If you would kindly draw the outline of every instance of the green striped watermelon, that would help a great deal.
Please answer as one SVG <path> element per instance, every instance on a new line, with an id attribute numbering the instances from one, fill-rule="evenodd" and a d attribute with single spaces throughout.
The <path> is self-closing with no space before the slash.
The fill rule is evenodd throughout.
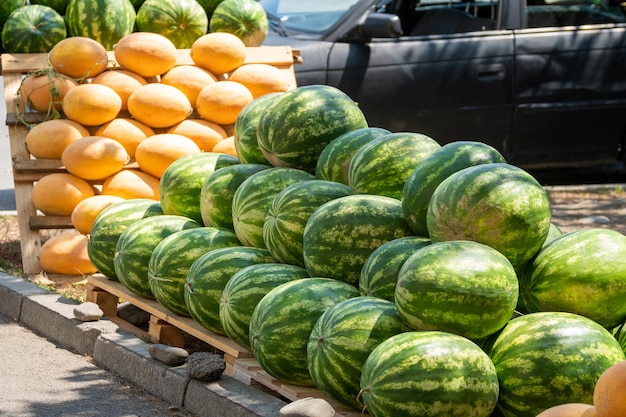
<path id="1" fill-rule="evenodd" d="M 6 20 L 11 13 L 18 8 L 24 6 L 28 4 L 28 0 L 5 0 L 0 3 L 0 31 Z"/>
<path id="2" fill-rule="evenodd" d="M 307 347 L 307 359 L 309 372 L 317 388 L 331 398 L 352 409 L 361 411 L 361 405 L 357 400 L 360 389 L 361 370 L 365 361 L 374 348 L 387 339 L 400 333 L 410 331 L 399 315 L 394 303 L 374 297 L 360 296 L 343 301 L 328 308 L 317 321 L 311 332 Z"/>
<path id="3" fill-rule="evenodd" d="M 219 318 L 225 333 L 233 340 L 247 349 L 251 349 L 249 338 L 249 326 L 251 317 L 258 302 L 271 290 L 279 285 L 290 281 L 309 277 L 308 272 L 303 268 L 298 266 L 280 263 L 261 263 L 245 267 L 233 274 L 224 287 L 219 307 Z"/>
<path id="4" fill-rule="evenodd" d="M 30 4 L 15 9 L 9 14 L 2 28 L 1 36 L 3 49 L 10 53 L 46 53 L 50 51 L 54 45 L 65 38 L 67 33 L 64 19 L 60 14 L 50 7 L 42 5 Z"/>
<path id="5" fill-rule="evenodd" d="M 123 231 L 131 224 L 141 219 L 155 215 L 159 215 L 163 214 L 159 203 L 151 199 L 136 198 L 122 201 L 113 204 L 105 208 L 95 219 L 91 229 L 88 244 L 88 254 L 91 261 L 99 272 L 111 279 L 117 280 L 114 265 L 114 258 L 117 242 Z"/>
<path id="6" fill-rule="evenodd" d="M 234 144 L 237 155 L 242 163 L 253 163 L 257 164 L 270 165 L 270 164 L 262 152 L 258 144 L 257 137 L 257 125 L 262 113 L 269 105 L 283 94 L 282 92 L 274 92 L 259 96 L 245 106 L 239 113 L 236 119 L 233 132 Z"/>
<path id="7" fill-rule="evenodd" d="M 391 133 L 390 131 L 382 128 L 372 127 L 366 127 L 345 133 L 333 140 L 321 151 L 316 166 L 315 174 L 318 179 L 339 182 L 349 186 L 348 171 L 350 163 L 355 152 L 367 143 L 381 136 Z"/>
<path id="8" fill-rule="evenodd" d="M 306 180 L 288 186 L 278 193 L 273 200 L 268 210 L 263 226 L 263 239 L 265 246 L 275 259 L 281 262 L 300 266 L 304 266 L 303 249 L 303 235 L 306 224 L 313 212 L 323 204 L 334 199 L 352 194 L 352 190 L 346 185 L 330 181 L 318 180 Z"/>
<path id="9" fill-rule="evenodd" d="M 258 145 L 266 158 L 273 166 L 292 167 L 314 172 L 317 164 L 318 157 L 327 144 L 344 133 L 361 128 L 367 127 L 367 122 L 360 108 L 348 95 L 335 87 L 324 85 L 310 85 L 296 88 L 284 93 L 269 105 L 259 118 L 257 134 Z"/>
<path id="10" fill-rule="evenodd" d="M 243 41 L 244 44 L 249 47 L 257 47 L 262 45 L 267 35 L 269 26 L 267 16 L 263 7 L 255 0 L 224 0 L 218 4 L 211 15 L 209 27 L 209 32 L 224 32 L 233 34 Z"/>
<path id="11" fill-rule="evenodd" d="M 147 217 L 131 224 L 122 232 L 117 242 L 115 255 L 113 260 L 116 275 L 119 281 L 129 290 L 144 297 L 153 298 L 148 277 L 148 266 L 153 250 L 166 237 L 180 230 L 192 228 L 201 227 L 198 223 L 191 219 L 183 216 L 165 215 Z"/>
<path id="12" fill-rule="evenodd" d="M 388 241 L 411 235 L 411 232 L 404 218 L 400 201 L 389 197 L 370 195 L 352 195 L 331 200 L 319 207 L 310 217 L 305 227 L 303 238 L 303 253 L 305 266 L 311 275 L 338 279 L 354 285 L 358 284 L 361 268 L 373 251 Z"/>
<path id="13" fill-rule="evenodd" d="M 493 163 L 473 166 L 456 172 L 448 177 L 437 187 L 432 195 L 427 214 L 427 229 L 433 242 L 452 240 L 470 240 L 485 244 L 503 253 L 511 262 L 516 269 L 521 269 L 541 248 L 548 234 L 551 221 L 551 212 L 549 199 L 545 190 L 532 175 L 518 167 L 503 163 Z"/>
<path id="14" fill-rule="evenodd" d="M 179 49 L 190 48 L 194 41 L 203 35 L 207 33 L 209 22 L 206 12 L 196 0 L 170 0 L 166 1 L 158 0 L 145 0 L 137 11 L 136 20 L 136 24 L 139 31 L 157 33 L 166 37 Z"/>
<path id="15" fill-rule="evenodd" d="M 232 204 L 233 227 L 240 240 L 244 245 L 262 248 L 266 248 L 263 236 L 263 227 L 267 213 L 276 195 L 289 185 L 302 181 L 314 179 L 313 175 L 299 169 L 282 167 L 272 167 L 253 174 L 241 183 L 233 195 Z"/>
<path id="16" fill-rule="evenodd" d="M 565 403 L 583 403 L 592 404 L 594 386 L 600 375 L 609 367 L 625 359 L 624 353 L 619 344 L 609 331 L 593 321 L 582 316 L 564 312 L 542 312 L 528 314 L 512 319 L 496 339 L 490 352 L 490 357 L 495 365 L 500 383 L 500 398 L 497 406 L 505 417 L 534 417 L 540 412 L 553 406 Z"/>
<path id="17" fill-rule="evenodd" d="M 395 289 L 400 269 L 406 260 L 417 250 L 430 244 L 430 239 L 422 236 L 407 236 L 392 240 L 380 246 L 374 250 L 364 263 L 360 273 L 358 285 L 361 295 L 368 296 L 373 296 L 394 302 L 395 298 Z"/>
<path id="18" fill-rule="evenodd" d="M 211 226 L 225 228 L 234 231 L 232 211 L 232 203 L 235 191 L 241 184 L 246 179 L 253 174 L 264 169 L 270 168 L 269 165 L 241 163 L 221 168 L 212 173 L 205 181 L 200 192 L 200 211 L 202 220 L 205 226 Z"/>
<path id="19" fill-rule="evenodd" d="M 358 290 L 347 283 L 328 278 L 312 277 L 295 280 L 282 284 L 271 290 L 258 302 L 251 317 L 249 327 L 250 344 L 255 357 L 263 369 L 272 376 L 284 382 L 295 385 L 310 386 L 315 385 L 308 371 L 307 356 L 307 345 L 312 330 L 317 320 L 329 307 L 347 299 L 358 296 Z"/>
<path id="20" fill-rule="evenodd" d="M 585 316 L 608 328 L 615 327 L 626 320 L 626 236 L 614 230 L 597 228 L 579 230 L 563 235 L 542 249 L 520 277 L 520 293 L 523 310 L 530 312 L 545 311 L 565 311 Z"/>
<path id="21" fill-rule="evenodd" d="M 69 36 L 81 36 L 93 39 L 101 43 L 108 51 L 112 51 L 115 44 L 123 37 L 133 32 L 135 27 L 136 16 L 136 12 L 134 7 L 130 0 L 70 0 L 67 6 L 65 18 L 68 30 Z"/>
<path id="22" fill-rule="evenodd" d="M 438 330 L 456 334 L 475 340 L 491 335 L 505 326 L 514 312 L 518 299 L 518 282 L 515 270 L 506 257 L 494 249 L 486 245 L 471 241 L 449 241 L 430 244 L 414 252 L 403 264 L 398 274 L 398 279 L 395 291 L 395 302 L 402 317 L 414 330 Z"/>
<path id="23" fill-rule="evenodd" d="M 441 146 L 436 141 L 425 135 L 412 132 L 399 132 L 385 135 L 377 138 L 362 146 L 353 156 L 348 169 L 349 184 L 357 193 L 382 195 L 400 199 L 405 182 L 419 164 Z"/>
<path id="24" fill-rule="evenodd" d="M 224 288 L 232 276 L 241 269 L 247 266 L 264 263 L 276 262 L 266 249 L 244 246 L 215 249 L 200 256 L 191 266 L 186 277 L 184 297 L 187 309 L 192 318 L 207 329 L 215 333 L 225 335 L 219 316 L 220 304 Z"/>
<path id="25" fill-rule="evenodd" d="M 202 255 L 212 250 L 224 247 L 240 246 L 239 240 L 233 232 L 213 227 L 200 227 L 178 231 L 164 238 L 153 250 L 148 264 L 148 279 L 151 292 L 157 301 L 172 312 L 189 317 L 184 297 L 185 284 L 188 272 L 192 264 Z"/>
<path id="26" fill-rule="evenodd" d="M 506 159 L 494 148 L 481 142 L 465 141 L 457 141 L 446 144 L 422 161 L 411 174 L 403 187 L 402 204 L 406 219 L 414 233 L 418 235 L 428 235 L 426 219 L 428 207 L 432 194 L 440 183 L 452 174 L 464 168 L 487 163 L 504 163 Z"/>
<path id="27" fill-rule="evenodd" d="M 186 216 L 202 224 L 201 205 L 201 193 L 203 185 L 210 175 L 221 168 L 240 163 L 236 157 L 221 153 L 203 152 L 184 156 L 171 163 L 160 178 L 160 201 L 164 214 Z"/>
<path id="28" fill-rule="evenodd" d="M 366 410 L 374 417 L 489 417 L 496 406 L 499 392 L 498 379 L 494 365 L 487 354 L 474 343 L 461 336 L 444 332 L 422 331 L 401 333 L 391 337 L 379 344 L 369 355 L 362 368 L 360 397 Z"/>

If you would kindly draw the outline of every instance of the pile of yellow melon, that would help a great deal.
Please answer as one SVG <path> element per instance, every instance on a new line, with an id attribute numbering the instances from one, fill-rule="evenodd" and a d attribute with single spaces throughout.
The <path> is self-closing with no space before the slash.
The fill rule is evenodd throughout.
<path id="1" fill-rule="evenodd" d="M 189 50 L 178 50 L 165 36 L 147 32 L 136 32 L 121 38 L 110 55 L 98 41 L 83 37 L 66 38 L 54 46 L 48 55 L 49 69 L 28 74 L 19 87 L 17 100 L 18 112 L 34 111 L 47 113 L 46 120 L 30 128 L 24 141 L 28 151 L 35 159 L 60 159 L 67 172 L 47 174 L 34 184 L 32 195 L 33 206 L 44 215 L 71 216 L 72 224 L 81 236 L 61 236 L 49 240 L 42 247 L 40 261 L 45 272 L 64 274 L 96 272 L 86 256 L 87 235 L 96 216 L 109 205 L 121 199 L 148 198 L 159 200 L 159 178 L 174 160 L 191 153 L 218 152 L 236 155 L 232 132 L 238 113 L 252 100 L 266 93 L 287 91 L 293 82 L 287 73 L 269 64 L 245 64 L 247 48 L 239 38 L 229 33 L 209 33 L 197 39 Z M 75 261 L 68 272 L 65 261 L 58 266 L 54 261 L 67 252 Z M 187 59 L 180 60 L 181 54 L 188 54 Z"/>

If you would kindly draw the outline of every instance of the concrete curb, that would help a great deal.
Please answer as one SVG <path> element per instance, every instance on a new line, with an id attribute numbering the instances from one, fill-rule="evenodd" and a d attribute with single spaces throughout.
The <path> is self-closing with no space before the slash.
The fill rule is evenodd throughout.
<path id="1" fill-rule="evenodd" d="M 90 356 L 96 364 L 122 377 L 163 400 L 186 409 L 200 417 L 278 417 L 280 409 L 287 404 L 278 398 L 243 383 L 225 374 L 218 381 L 207 383 L 189 378 L 185 366 L 171 367 L 152 359 L 148 352 L 149 344 L 132 334 L 124 331 L 111 321 L 104 319 L 94 322 L 80 322 L 74 318 L 73 310 L 76 304 L 56 294 L 52 294 L 28 281 L 0 272 L 0 313 L 10 317 L 58 344 L 79 354 Z"/>

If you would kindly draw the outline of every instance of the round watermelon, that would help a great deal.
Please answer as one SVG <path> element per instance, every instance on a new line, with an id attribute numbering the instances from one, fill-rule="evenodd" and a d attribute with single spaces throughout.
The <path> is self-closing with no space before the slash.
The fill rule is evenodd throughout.
<path id="1" fill-rule="evenodd" d="M 542 411 L 553 406 L 566 403 L 581 403 L 592 404 L 594 386 L 600 375 L 609 367 L 625 359 L 624 353 L 618 342 L 609 331 L 590 319 L 570 313 L 562 312 L 540 312 L 523 315 L 512 319 L 498 336 L 490 350 L 490 356 L 495 366 L 500 384 L 500 398 L 498 402 L 498 408 L 504 416 L 533 417 Z"/>
<path id="2" fill-rule="evenodd" d="M 405 182 L 419 164 L 427 157 L 441 147 L 438 143 L 428 136 L 411 132 L 398 132 L 381 136 L 362 146 L 353 156 L 348 169 L 349 186 L 357 193 L 381 195 L 400 199 Z"/>
<path id="3" fill-rule="evenodd" d="M 259 119 L 257 131 L 257 141 L 262 152 L 271 165 L 298 168 L 314 173 L 319 155 L 328 143 L 345 133 L 368 126 L 364 115 L 356 103 L 346 94 L 335 87 L 324 85 L 310 85 L 296 88 L 286 92 L 268 106 Z"/>
<path id="4" fill-rule="evenodd" d="M 265 246 L 274 257 L 281 262 L 300 266 L 304 266 L 303 247 L 303 236 L 306 223 L 315 210 L 325 203 L 334 199 L 352 194 L 352 190 L 346 185 L 330 181 L 318 180 L 308 180 L 295 183 L 285 188 L 275 196 L 268 210 L 263 226 L 263 239 Z"/>
<path id="5" fill-rule="evenodd" d="M 360 388 L 361 371 L 365 361 L 374 348 L 387 339 L 400 333 L 411 330 L 401 318 L 394 303 L 374 297 L 360 296 L 343 301 L 328 308 L 317 321 L 311 332 L 307 347 L 307 358 L 309 372 L 317 388 L 333 399 L 346 406 L 359 411 L 361 407 L 357 399 Z"/>
<path id="6" fill-rule="evenodd" d="M 399 272 L 405 261 L 417 250 L 430 244 L 430 239 L 422 236 L 405 236 L 385 243 L 374 250 L 364 263 L 360 273 L 358 285 L 361 295 L 373 296 L 393 302 L 395 301 L 395 290 Z"/>
<path id="7" fill-rule="evenodd" d="M 266 13 L 263 7 L 257 0 L 224 0 L 219 3 L 213 11 L 210 18 L 209 29 L 210 32 L 224 32 L 233 34 L 243 41 L 244 44 L 249 47 L 257 47 L 262 45 L 267 35 L 268 29 L 268 21 Z"/>
<path id="8" fill-rule="evenodd" d="M 241 245 L 234 233 L 226 230 L 212 227 L 199 227 L 190 229 L 181 230 L 170 235 L 163 239 L 153 250 L 148 265 L 148 280 L 151 292 L 157 301 L 172 312 L 185 316 L 189 316 L 184 297 L 184 288 L 188 272 L 192 264 L 202 255 L 212 250 L 224 247 L 231 247 Z"/>
<path id="9" fill-rule="evenodd" d="M 91 261 L 99 272 L 111 279 L 117 280 L 114 264 L 114 258 L 117 242 L 123 231 L 131 224 L 141 219 L 152 216 L 163 214 L 159 202 L 151 199 L 142 199 L 138 198 L 121 201 L 113 204 L 105 208 L 95 219 L 91 229 L 88 244 L 88 255 Z"/>
<path id="10" fill-rule="evenodd" d="M 166 215 L 159 216 L 153 216 L 139 220 L 131 224 L 122 232 L 117 242 L 115 254 L 113 259 L 116 276 L 121 283 L 129 290 L 139 295 L 150 298 L 154 298 L 150 286 L 148 275 L 148 266 L 153 251 L 164 238 L 178 231 L 202 226 L 191 219 L 182 216 Z"/>
<path id="11" fill-rule="evenodd" d="M 242 246 L 215 249 L 200 256 L 191 266 L 186 277 L 184 297 L 188 313 L 201 325 L 214 333 L 226 335 L 220 320 L 219 311 L 223 291 L 230 278 L 238 271 L 245 267 L 256 264 L 276 262 L 266 249 Z"/>
<path id="12" fill-rule="evenodd" d="M 233 274 L 224 287 L 219 307 L 219 318 L 225 333 L 233 340 L 247 349 L 251 349 L 249 338 L 249 326 L 251 317 L 258 302 L 272 289 L 286 282 L 309 277 L 308 272 L 303 268 L 298 266 L 280 263 L 261 263 L 251 265 L 243 268 Z"/>
<path id="13" fill-rule="evenodd" d="M 577 230 L 559 237 L 540 251 L 520 277 L 520 293 L 523 310 L 528 312 L 547 311 L 565 311 L 582 315 L 591 319 L 607 328 L 615 327 L 626 320 L 626 256 L 626 236 L 614 230 L 597 228 Z"/>
<path id="14" fill-rule="evenodd" d="M 2 43 L 3 49 L 10 53 L 46 53 L 50 51 L 54 45 L 65 38 L 67 33 L 64 19 L 60 14 L 50 7 L 42 5 L 26 5 L 14 9 L 8 16 L 2 27 Z"/>
<path id="15" fill-rule="evenodd" d="M 516 269 L 522 269 L 525 265 L 541 248 L 547 238 L 551 221 L 551 210 L 547 192 L 532 175 L 518 167 L 504 163 L 479 164 L 454 173 L 441 182 L 432 195 L 427 212 L 427 227 L 430 238 L 434 242 L 453 240 L 470 240 L 488 245 L 504 254 Z"/>
<path id="16" fill-rule="evenodd" d="M 202 220 L 205 226 L 209 226 L 225 228 L 234 231 L 232 211 L 232 203 L 235 192 L 244 180 L 253 174 L 271 167 L 268 165 L 245 163 L 241 163 L 223 167 L 211 173 L 202 186 L 200 193 L 200 212 Z"/>
<path id="17" fill-rule="evenodd" d="M 412 234 L 403 216 L 401 204 L 399 200 L 388 197 L 372 195 L 351 195 L 337 198 L 321 205 L 310 217 L 305 227 L 303 235 L 303 255 L 305 267 L 311 275 L 338 279 L 357 286 L 363 265 L 375 249 L 389 241 Z"/>
<path id="18" fill-rule="evenodd" d="M 139 31 L 157 33 L 166 37 L 179 49 L 190 48 L 194 41 L 203 35 L 207 33 L 209 21 L 206 12 L 196 0 L 170 0 L 166 1 L 158 0 L 145 0 L 137 11 L 136 18 L 136 24 Z"/>
<path id="19" fill-rule="evenodd" d="M 434 191 L 441 182 L 452 174 L 460 170 L 471 166 L 488 163 L 505 163 L 504 157 L 494 148 L 481 142 L 465 141 L 455 141 L 447 144 L 436 150 L 419 164 L 406 181 L 403 187 L 402 196 L 402 204 L 406 219 L 415 234 L 427 236 L 428 232 L 426 220 L 429 202 Z"/>
<path id="20" fill-rule="evenodd" d="M 563 233 L 559 227 L 555 224 L 551 222 L 548 235 L 542 247 L 542 248 L 546 246 L 557 238 L 563 235 Z"/>
<path id="21" fill-rule="evenodd" d="M 70 36 L 81 36 L 93 39 L 101 43 L 108 51 L 112 51 L 115 44 L 123 37 L 133 32 L 135 28 L 136 16 L 136 12 L 134 7 L 130 0 L 70 0 L 67 5 L 65 19 Z"/>
<path id="22" fill-rule="evenodd" d="M 276 287 L 267 293 L 257 304 L 250 319 L 249 330 L 250 344 L 255 357 L 261 366 L 267 373 L 284 382 L 295 385 L 310 386 L 315 385 L 308 371 L 307 356 L 307 345 L 312 330 L 317 320 L 329 307 L 347 299 L 358 296 L 358 291 L 355 287 L 344 282 L 328 278 L 311 277 L 290 281 Z"/>
<path id="23" fill-rule="evenodd" d="M 369 355 L 362 368 L 360 384 L 361 388 L 360 397 L 365 409 L 374 417 L 448 417 L 453 416 L 476 417 L 489 417 L 496 406 L 499 392 L 498 379 L 494 365 L 487 354 L 474 343 L 461 336 L 444 332 L 422 331 L 401 333 L 387 339 L 378 345 Z"/>

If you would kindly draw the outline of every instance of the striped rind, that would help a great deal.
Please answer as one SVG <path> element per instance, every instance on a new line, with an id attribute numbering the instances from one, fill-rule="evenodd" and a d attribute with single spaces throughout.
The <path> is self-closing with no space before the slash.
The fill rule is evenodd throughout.
<path id="1" fill-rule="evenodd" d="M 234 247 L 215 249 L 202 255 L 191 265 L 186 278 L 184 296 L 187 309 L 191 317 L 208 330 L 218 334 L 226 335 L 220 321 L 219 310 L 223 291 L 230 278 L 242 268 L 255 264 L 276 262 L 266 249 L 244 246 Z"/>
<path id="2" fill-rule="evenodd" d="M 280 380 L 294 385 L 309 386 L 314 385 L 308 370 L 307 359 L 307 347 L 310 334 L 315 323 L 327 308 L 344 300 L 358 296 L 358 290 L 349 284 L 329 278 L 312 277 L 295 280 L 282 284 L 268 292 L 259 302 L 255 308 L 250 320 L 250 344 L 255 357 L 261 366 L 267 373 Z"/>
<path id="3" fill-rule="evenodd" d="M 317 388 L 333 399 L 348 407 L 360 411 L 361 407 L 357 399 L 360 388 L 360 381 L 362 366 L 369 355 L 376 346 L 392 336 L 411 330 L 400 317 L 394 303 L 374 297 L 360 296 L 340 302 L 327 309 L 317 321 L 311 332 L 307 347 L 307 359 L 309 372 Z"/>
<path id="4" fill-rule="evenodd" d="M 218 4 L 211 15 L 209 26 L 209 32 L 225 32 L 233 34 L 242 40 L 247 47 L 256 47 L 261 46 L 265 39 L 269 28 L 267 16 L 263 7 L 256 0 L 225 0 Z"/>
<path id="5" fill-rule="evenodd" d="M 99 272 L 111 279 L 117 280 L 114 264 L 114 258 L 117 242 L 123 231 L 131 224 L 143 218 L 163 214 L 159 202 L 151 199 L 143 199 L 139 198 L 122 201 L 115 203 L 105 208 L 95 219 L 91 229 L 88 244 L 88 255 L 91 261 Z"/>
<path id="6" fill-rule="evenodd" d="M 315 176 L 319 179 L 338 182 L 349 186 L 348 169 L 353 156 L 363 145 L 381 136 L 391 133 L 389 130 L 376 127 L 365 127 L 345 133 L 333 140 L 321 151 L 316 164 Z"/>
<path id="7" fill-rule="evenodd" d="M 608 328 L 615 327 L 626 320 L 626 259 L 626 236 L 614 230 L 608 229 L 593 228 L 577 230 L 561 236 L 541 250 L 520 277 L 521 302 L 525 310 L 530 312 L 543 311 L 565 311 L 585 316 Z"/>
<path id="8" fill-rule="evenodd" d="M 335 87 L 323 85 L 311 85 L 299 87 L 284 93 L 263 112 L 259 120 L 257 135 L 257 140 L 260 148 L 268 161 L 275 166 L 294 167 L 314 173 L 319 155 L 326 145 L 344 133 L 357 129 L 368 127 L 364 114 L 355 102 L 343 92 Z"/>
<path id="9" fill-rule="evenodd" d="M 70 36 L 81 36 L 90 38 L 95 40 L 102 44 L 107 51 L 112 51 L 116 43 L 123 37 L 133 32 L 135 27 L 136 15 L 136 11 L 130 0 L 70 0 L 67 6 L 65 18 L 68 30 Z"/>
<path id="10" fill-rule="evenodd" d="M 183 216 L 161 215 L 142 219 L 131 224 L 121 234 L 116 245 L 116 250 L 113 261 L 116 275 L 119 281 L 128 289 L 136 294 L 150 298 L 154 298 L 150 288 L 148 277 L 148 266 L 153 250 L 166 237 L 180 230 L 201 227 L 201 225 L 193 220 Z"/>
<path id="11" fill-rule="evenodd" d="M 582 316 L 564 312 L 540 312 L 523 315 L 511 320 L 496 339 L 490 351 L 490 357 L 495 365 L 500 383 L 500 398 L 497 407 L 505 417 L 534 417 L 541 411 L 556 405 L 573 402 L 592 404 L 595 383 L 604 370 L 616 363 L 626 359 L 619 344 L 609 331 L 593 321 Z"/>
<path id="12" fill-rule="evenodd" d="M 495 367 L 487 354 L 471 341 L 461 336 L 443 332 L 423 331 L 401 333 L 391 337 L 379 344 L 368 357 L 363 366 L 360 384 L 362 389 L 360 397 L 365 406 L 365 410 L 375 417 L 431 417 L 448 416 L 489 417 L 496 406 L 499 390 Z"/>
<path id="13" fill-rule="evenodd" d="M 62 16 L 52 8 L 44 5 L 30 4 L 15 9 L 8 16 L 2 27 L 2 43 L 3 49 L 10 53 L 46 53 L 50 51 L 54 45 L 65 38 L 67 34 L 66 29 L 65 22 Z"/>
<path id="14" fill-rule="evenodd" d="M 179 315 L 189 316 L 184 297 L 184 289 L 188 271 L 195 260 L 208 251 L 224 247 L 240 246 L 240 243 L 234 232 L 213 227 L 199 227 L 179 231 L 172 234 L 163 239 L 153 250 L 148 265 L 148 279 L 151 291 L 158 302 L 171 311 Z"/>
<path id="15" fill-rule="evenodd" d="M 204 225 L 209 226 L 225 228 L 234 231 L 232 211 L 232 203 L 235 191 L 241 184 L 246 179 L 253 174 L 264 169 L 270 168 L 270 165 L 246 163 L 241 163 L 224 167 L 210 174 L 202 186 L 200 193 L 200 213 Z"/>
<path id="16" fill-rule="evenodd" d="M 184 156 L 171 163 L 160 178 L 160 201 L 164 214 L 185 216 L 193 219 L 199 223 L 203 223 L 200 205 L 201 191 L 205 182 L 210 175 L 221 168 L 240 163 L 236 157 L 225 154 L 209 152 L 203 152 Z"/>
<path id="17" fill-rule="evenodd" d="M 249 326 L 252 315 L 257 304 L 269 291 L 281 284 L 290 281 L 309 277 L 308 272 L 303 268 L 298 266 L 280 263 L 264 263 L 247 266 L 232 275 L 224 287 L 219 307 L 219 316 L 222 327 L 227 336 L 245 348 L 251 349 L 249 338 Z"/>
<path id="18" fill-rule="evenodd" d="M 256 247 L 265 248 L 263 237 L 263 226 L 268 210 L 277 194 L 289 185 L 302 181 L 314 179 L 313 175 L 299 169 L 280 167 L 272 167 L 253 174 L 241 183 L 233 195 L 232 206 L 233 228 L 243 245 Z"/>
<path id="19" fill-rule="evenodd" d="M 368 296 L 373 296 L 393 302 L 395 295 L 395 289 L 400 269 L 409 256 L 419 249 L 431 243 L 429 238 L 421 236 L 407 236 L 392 240 L 376 248 L 366 260 L 360 272 L 358 285 L 361 295 Z"/>
<path id="20" fill-rule="evenodd" d="M 209 22 L 208 17 L 205 11 L 196 0 L 170 0 L 166 2 L 159 0 L 146 0 L 141 5 L 137 11 L 136 20 L 136 24 L 139 31 L 157 33 L 162 35 L 169 39 L 178 49 L 190 48 L 195 40 L 207 33 Z"/>
<path id="21" fill-rule="evenodd" d="M 494 148 L 484 143 L 471 141 L 455 141 L 442 146 L 421 162 L 411 174 L 403 186 L 402 200 L 403 208 L 408 224 L 416 235 L 428 235 L 426 217 L 429 203 L 432 195 L 437 186 L 446 178 L 459 170 L 472 166 L 488 163 L 502 163 L 506 162 L 503 156 Z"/>
<path id="22" fill-rule="evenodd" d="M 505 256 L 489 246 L 471 241 L 449 241 L 433 243 L 414 252 L 404 263 L 399 271 L 395 294 L 395 302 L 399 312 L 404 321 L 415 330 L 436 330 L 449 332 L 475 340 L 489 336 L 504 327 L 514 312 L 518 299 L 518 280 L 514 268 Z"/>
<path id="23" fill-rule="evenodd" d="M 471 240 L 488 245 L 504 254 L 511 262 L 516 269 L 522 268 L 541 248 L 547 236 L 551 221 L 551 210 L 547 192 L 532 175 L 518 167 L 503 163 L 493 163 L 473 166 L 458 171 L 448 177 L 437 187 L 432 195 L 427 214 L 427 228 L 432 241 L 463 240 Z"/>
<path id="24" fill-rule="evenodd" d="M 436 141 L 425 135 L 412 132 L 398 132 L 381 136 L 362 146 L 353 156 L 348 169 L 348 176 L 349 184 L 357 193 L 381 195 L 401 199 L 404 185 L 411 174 L 420 163 L 440 147 Z"/>
<path id="25" fill-rule="evenodd" d="M 303 235 L 306 224 L 313 212 L 323 204 L 334 199 L 352 194 L 352 190 L 346 185 L 331 181 L 317 180 L 307 180 L 290 185 L 278 193 L 274 198 L 268 210 L 263 226 L 263 239 L 265 246 L 277 261 L 304 267 L 303 248 Z"/>
<path id="26" fill-rule="evenodd" d="M 372 195 L 351 195 L 332 200 L 319 207 L 310 217 L 305 227 L 303 238 L 303 252 L 305 267 L 312 276 L 317 276 L 333 278 L 355 285 L 358 283 L 362 266 L 374 250 L 388 241 L 411 235 L 411 232 L 404 218 L 400 201 L 389 197 Z"/>

